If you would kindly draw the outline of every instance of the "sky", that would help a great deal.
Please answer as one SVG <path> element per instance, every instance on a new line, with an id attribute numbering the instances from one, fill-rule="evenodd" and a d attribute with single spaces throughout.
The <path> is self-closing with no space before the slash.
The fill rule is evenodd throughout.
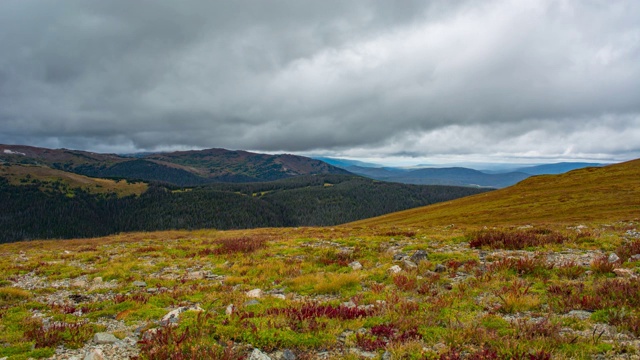
<path id="1" fill-rule="evenodd" d="M 290 0 L 176 1 L 170 0 L 1 0 L 0 5 L 0 143 L 121 153 L 219 148 L 346 158 L 400 165 L 455 162 L 498 162 L 531 163 L 566 161 L 614 162 L 640 158 L 640 1 L 596 0 L 426 1 L 326 0 L 318 1 Z"/>

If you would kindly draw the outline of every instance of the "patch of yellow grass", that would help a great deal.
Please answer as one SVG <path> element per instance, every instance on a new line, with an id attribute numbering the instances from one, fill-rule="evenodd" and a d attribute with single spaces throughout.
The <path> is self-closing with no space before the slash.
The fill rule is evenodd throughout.
<path id="1" fill-rule="evenodd" d="M 301 291 L 310 291 L 316 294 L 338 294 L 343 290 L 352 288 L 360 284 L 360 278 L 358 273 L 314 273 L 299 276 L 290 280 L 290 285 L 293 289 L 297 289 Z"/>
<path id="2" fill-rule="evenodd" d="M 33 179 L 43 182 L 52 182 L 59 181 L 72 188 L 79 188 L 92 193 L 115 193 L 120 197 L 132 195 L 139 195 L 143 193 L 148 189 L 148 185 L 142 182 L 134 183 L 130 183 L 125 180 L 116 181 L 111 179 L 93 178 L 85 176 L 46 167 L 39 166 L 19 165 L 11 165 L 9 166 L 0 166 L 0 176 L 9 179 L 9 182 L 14 185 L 19 185 L 26 184 L 20 181 L 28 175 Z"/>
<path id="3" fill-rule="evenodd" d="M 427 226 L 457 224 L 470 225 L 485 225 L 562 223 L 601 222 L 637 219 L 640 213 L 640 159 L 599 168 L 585 168 L 558 175 L 533 176 L 513 186 L 503 189 L 446 202 L 386 215 L 380 217 L 353 222 L 345 227 L 376 227 Z"/>
<path id="4" fill-rule="evenodd" d="M 22 300 L 29 299 L 32 295 L 30 292 L 22 289 L 10 287 L 0 287 L 0 300 L 8 301 L 15 300 Z"/>

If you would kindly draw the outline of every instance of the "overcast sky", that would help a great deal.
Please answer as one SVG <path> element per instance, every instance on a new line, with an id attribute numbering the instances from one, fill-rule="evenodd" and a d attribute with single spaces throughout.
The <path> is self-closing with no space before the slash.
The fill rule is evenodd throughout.
<path id="1" fill-rule="evenodd" d="M 417 163 L 445 161 L 536 161 L 583 160 L 620 161 L 640 157 L 640 1 L 633 0 L 391 1 L 361 0 L 284 1 L 64 0 L 0 0 L 0 143 L 113 152 L 152 151 L 217 147 Z"/>

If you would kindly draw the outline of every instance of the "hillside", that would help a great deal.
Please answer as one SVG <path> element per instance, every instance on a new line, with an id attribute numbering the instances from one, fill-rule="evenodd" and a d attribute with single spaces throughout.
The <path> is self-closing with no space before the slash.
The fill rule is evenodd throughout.
<path id="1" fill-rule="evenodd" d="M 315 159 L 286 154 L 278 155 L 259 154 L 243 151 L 236 151 L 217 149 L 122 156 L 114 154 L 104 154 L 64 149 L 49 149 L 18 145 L 0 145 L 0 163 L 43 166 L 98 178 L 110 177 L 134 180 L 157 181 L 180 186 L 194 186 L 217 182 L 245 182 L 270 181 L 303 175 L 338 174 L 346 175 L 351 173 Z"/>
<path id="2" fill-rule="evenodd" d="M 531 177 L 511 187 L 466 198 L 361 221 L 352 225 L 357 226 L 424 226 L 450 224 L 484 225 L 541 223 L 550 222 L 606 221 L 638 218 L 640 211 L 640 159 L 598 168 L 585 168 L 558 175 L 544 175 Z"/>
<path id="3" fill-rule="evenodd" d="M 533 177 L 514 187 L 333 228 L 295 227 L 224 231 L 209 230 L 124 233 L 103 238 L 20 242 L 0 245 L 0 357 L 11 359 L 259 359 L 264 360 L 319 359 L 505 359 L 637 359 L 640 346 L 640 279 L 639 161 L 581 170 L 562 175 Z M 249 184 L 222 184 L 226 191 L 236 191 L 246 198 L 264 198 L 285 189 L 299 191 L 304 181 L 294 178 L 275 183 Z M 340 183 L 323 179 L 306 202 L 326 190 L 352 185 L 347 178 Z M 175 192 L 183 195 L 200 190 Z"/>
<path id="4" fill-rule="evenodd" d="M 89 177 L 36 165 L 0 165 L 0 200 L 4 211 L 0 219 L 0 243 L 38 238 L 64 238 L 101 236 L 127 231 L 143 231 L 210 228 L 223 229 L 294 226 L 321 226 L 334 225 L 479 193 L 479 189 L 433 186 L 416 186 L 381 182 L 349 175 L 320 175 L 298 176 L 272 182 L 235 184 L 229 183 L 216 183 L 194 188 L 183 188 L 161 184 L 130 183 L 124 180 L 119 181 Z"/>

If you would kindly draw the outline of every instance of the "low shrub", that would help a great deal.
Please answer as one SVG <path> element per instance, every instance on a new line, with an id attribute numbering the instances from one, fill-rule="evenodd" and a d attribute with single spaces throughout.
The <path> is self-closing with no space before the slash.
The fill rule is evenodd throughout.
<path id="1" fill-rule="evenodd" d="M 477 231 L 466 236 L 470 239 L 469 243 L 472 248 L 476 248 L 485 247 L 495 249 L 519 250 L 531 247 L 535 247 L 550 244 L 560 244 L 568 240 L 568 237 L 558 232 L 547 229 L 504 230 L 493 229 Z"/>

